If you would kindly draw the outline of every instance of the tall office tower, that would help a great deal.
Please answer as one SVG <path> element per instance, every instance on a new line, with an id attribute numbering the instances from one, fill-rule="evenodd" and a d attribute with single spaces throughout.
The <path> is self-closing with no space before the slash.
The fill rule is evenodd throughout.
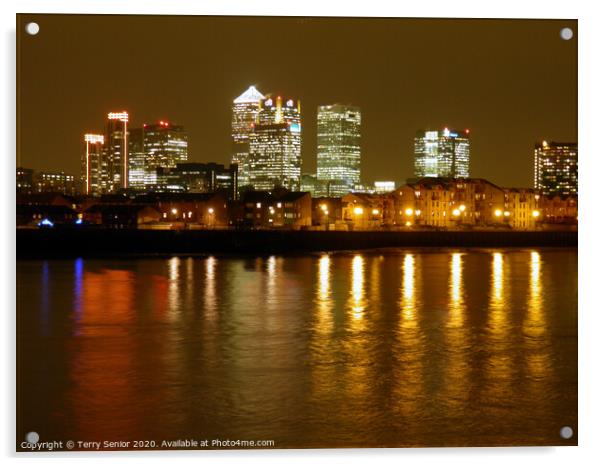
<path id="1" fill-rule="evenodd" d="M 247 90 L 233 101 L 232 112 L 232 127 L 233 149 L 231 163 L 238 165 L 238 178 L 239 186 L 244 186 L 248 184 L 247 167 L 246 165 L 249 152 L 249 135 L 253 128 L 259 109 L 260 101 L 265 98 L 254 86 L 250 86 Z"/>
<path id="2" fill-rule="evenodd" d="M 470 149 L 469 130 L 455 131 L 446 128 L 442 131 L 418 131 L 415 140 L 415 160 L 415 177 L 440 177 L 463 178 L 469 177 L 469 167 Z"/>
<path id="3" fill-rule="evenodd" d="M 130 133 L 129 140 L 129 187 L 134 190 L 140 191 L 144 190 L 146 179 L 146 155 L 144 149 L 144 132 L 143 128 L 131 128 L 129 132 Z"/>
<path id="4" fill-rule="evenodd" d="M 361 151 L 360 146 L 361 130 L 361 115 L 360 108 L 346 105 L 336 104 L 318 107 L 317 124 L 317 179 L 329 183 L 329 196 L 342 196 L 350 192 L 355 184 L 360 183 L 360 173 Z"/>
<path id="5" fill-rule="evenodd" d="M 146 158 L 146 184 L 153 185 L 158 183 L 157 174 L 157 169 L 166 168 L 173 168 L 179 163 L 187 162 L 188 158 L 188 136 L 183 126 L 170 124 L 168 121 L 160 121 L 155 124 L 143 126 L 144 151 Z"/>
<path id="6" fill-rule="evenodd" d="M 252 131 L 249 135 L 249 151 L 248 162 L 245 166 L 248 183 L 258 190 L 270 190 L 276 187 L 282 187 L 296 192 L 300 189 L 301 173 L 301 122 L 300 101 L 289 99 L 284 102 L 279 95 L 275 100 L 271 98 L 260 100 L 260 110 L 258 114 Z"/>
<path id="7" fill-rule="evenodd" d="M 534 184 L 536 189 L 540 189 L 544 195 L 577 195 L 578 191 L 578 152 L 577 143 L 560 143 L 544 141 L 535 145 L 535 171 Z"/>
<path id="8" fill-rule="evenodd" d="M 108 174 L 108 192 L 114 192 L 128 187 L 128 170 L 129 166 L 128 153 L 128 126 L 129 116 L 127 112 L 112 112 L 108 114 L 107 130 L 105 137 L 105 154 L 107 162 Z"/>
<path id="9" fill-rule="evenodd" d="M 85 149 L 82 158 L 82 173 L 81 177 L 82 187 L 82 192 L 87 195 L 94 196 L 99 196 L 107 189 L 107 167 L 104 155 L 104 143 L 105 139 L 103 135 L 95 134 L 84 134 Z"/>

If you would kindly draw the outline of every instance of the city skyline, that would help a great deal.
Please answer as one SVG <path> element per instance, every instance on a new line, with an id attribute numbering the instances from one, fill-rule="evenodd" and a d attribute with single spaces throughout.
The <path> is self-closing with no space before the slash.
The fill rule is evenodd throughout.
<path id="1" fill-rule="evenodd" d="M 404 180 L 413 176 L 413 138 L 417 129 L 450 127 L 471 128 L 471 175 L 493 180 L 502 185 L 531 186 L 533 177 L 533 143 L 543 140 L 576 141 L 576 41 L 562 41 L 559 36 L 560 27 L 567 24 L 576 29 L 576 21 L 540 20 L 440 20 L 410 19 L 185 17 L 186 27 L 165 17 L 119 17 L 109 20 L 96 15 L 77 22 L 69 17 L 37 16 L 44 27 L 44 44 L 20 38 L 21 57 L 19 67 L 25 78 L 20 83 L 20 137 L 17 165 L 78 173 L 81 135 L 97 127 L 98 115 L 117 109 L 127 109 L 135 125 L 165 119 L 179 122 L 190 132 L 189 161 L 229 163 L 231 155 L 231 101 L 250 85 L 294 96 L 303 102 L 303 172 L 316 172 L 316 116 L 318 106 L 336 102 L 353 104 L 362 109 L 362 173 L 365 181 L 384 179 Z M 92 55 L 102 58 L 110 54 L 122 28 L 132 29 L 134 39 L 123 45 L 125 53 L 114 60 L 123 65 L 121 73 L 85 65 L 76 69 L 71 63 L 48 53 L 49 47 L 67 48 L 65 55 Z M 165 45 L 181 67 L 160 69 L 149 79 L 138 70 L 151 66 L 156 54 L 137 50 L 136 45 L 150 39 L 158 21 L 170 38 Z M 287 33 L 286 45 L 272 41 L 267 52 L 235 53 L 237 39 L 254 30 L 260 43 L 274 33 Z M 220 39 L 213 49 L 189 50 L 211 33 Z M 274 72 L 270 64 L 284 59 L 290 64 Z M 330 45 L 334 54 L 321 54 L 321 44 Z M 206 73 L 202 70 L 219 68 L 221 73 Z M 158 86 L 165 86 L 161 93 L 149 92 Z M 66 40 L 75 33 L 79 41 Z M 58 90 L 48 94 L 49 86 Z"/>
<path id="2" fill-rule="evenodd" d="M 341 196 L 351 192 L 372 192 L 362 181 L 360 169 L 361 112 L 358 107 L 338 104 L 319 106 L 317 114 L 318 124 L 317 175 L 303 173 L 300 160 L 301 124 L 301 100 L 261 94 L 254 86 L 250 87 L 232 102 L 232 149 L 230 170 L 238 171 L 238 179 L 233 185 L 258 190 L 269 190 L 283 188 L 293 191 L 311 191 L 313 196 L 326 190 L 322 195 Z M 179 182 L 171 186 L 166 177 L 174 177 L 168 171 L 188 161 L 188 137 L 184 126 L 162 120 L 153 124 L 143 123 L 141 127 L 129 127 L 130 116 L 127 111 L 107 113 L 105 135 L 86 133 L 83 138 L 84 146 L 81 156 L 81 171 L 77 183 L 79 192 L 89 195 L 113 193 L 123 189 L 141 191 L 179 191 L 188 189 Z M 404 180 L 408 183 L 421 178 L 460 179 L 481 178 L 470 175 L 470 129 L 459 130 L 446 128 L 442 130 L 418 130 L 414 142 L 414 176 Z M 560 143 L 543 141 L 535 143 L 533 188 L 538 189 L 544 194 L 572 195 L 577 193 L 577 143 Z M 402 184 L 395 181 L 374 180 L 374 191 L 383 190 L 383 186 Z M 192 161 L 192 165 L 221 165 L 225 171 L 225 164 Z M 67 175 L 74 178 L 72 174 L 55 171 L 51 178 Z M 240 183 L 240 172 L 236 165 L 243 168 L 244 184 Z M 25 169 L 33 172 L 34 168 L 18 166 L 16 170 Z M 513 186 L 524 189 L 529 186 Z M 307 183 L 314 184 L 309 189 Z"/>
<path id="3" fill-rule="evenodd" d="M 83 138 L 83 150 L 80 156 L 80 174 L 72 174 L 61 169 L 41 170 L 35 167 L 17 166 L 17 170 L 22 169 L 71 176 L 82 194 L 97 195 L 123 189 L 119 174 L 115 178 L 113 165 L 127 167 L 127 189 L 144 190 L 157 186 L 161 170 L 173 168 L 188 161 L 187 133 L 183 125 L 175 125 L 164 119 L 153 123 L 143 123 L 141 127 L 129 127 L 113 129 L 114 121 L 128 123 L 130 116 L 127 111 L 107 113 L 107 129 L 105 134 L 84 133 Z M 460 179 L 481 178 L 470 174 L 470 129 L 452 130 L 445 128 L 441 130 L 418 130 L 414 139 L 414 174 L 404 180 L 374 180 L 374 186 L 389 184 L 399 185 L 419 178 L 456 178 Z M 577 178 L 577 142 L 557 143 L 543 140 L 534 142 L 534 175 L 532 185 L 514 187 L 541 189 L 545 194 L 576 194 Z M 256 133 L 255 126 L 260 127 L 260 111 L 264 111 L 263 123 L 270 131 L 276 119 L 281 119 L 284 126 L 295 126 L 291 134 L 297 133 L 300 139 L 301 128 L 300 117 L 300 100 L 287 99 L 285 104 L 280 96 L 275 98 L 277 104 L 273 103 L 272 98 L 262 96 L 261 101 L 257 101 L 259 111 L 254 114 L 249 134 Z M 540 150 L 558 146 L 562 150 L 554 155 L 560 176 L 565 176 L 563 171 L 572 170 L 560 184 L 567 185 L 557 192 L 552 188 L 543 188 L 543 183 L 537 179 L 543 173 L 538 161 L 541 156 Z M 315 180 L 311 183 L 338 183 L 336 179 L 322 179 L 314 173 L 306 173 L 303 166 L 290 166 L 298 172 L 296 185 L 282 184 L 284 177 L 274 175 L 270 183 L 245 180 L 241 187 L 249 185 L 255 190 L 269 190 L 282 187 L 296 191 L 309 190 L 303 188 L 302 177 L 311 176 Z M 238 164 L 238 178 L 240 182 L 240 169 L 249 170 L 249 161 L 239 157 L 240 146 L 235 124 L 236 114 L 234 105 L 233 114 L 231 164 Z M 349 184 L 349 188 L 330 194 L 339 196 L 349 192 L 366 192 L 368 185 L 357 170 L 358 182 Z M 124 141 L 126 148 L 126 161 L 114 163 L 110 146 L 104 142 L 117 139 L 118 155 Z M 318 107 L 318 120 L 321 111 L 335 109 L 356 112 L 359 124 L 359 108 L 347 105 L 333 104 Z M 324 139 L 321 146 L 318 136 L 317 172 L 320 172 L 320 150 L 326 147 Z M 346 169 L 338 157 L 333 157 L 331 165 L 339 170 Z M 279 137 L 267 134 L 262 138 L 271 146 Z M 215 161 L 191 161 L 192 164 L 215 165 Z M 265 170 L 254 168 L 255 176 L 263 177 Z M 252 91 L 257 92 L 253 85 L 238 98 Z M 293 119 L 287 117 L 287 111 L 294 111 Z M 561 156 L 566 153 L 571 161 L 565 161 Z M 354 154 L 357 159 L 353 164 L 360 160 L 360 154 Z M 245 141 L 245 151 L 249 150 L 249 144 Z M 263 110 L 266 101 L 269 105 Z M 339 147 L 337 142 L 332 149 Z M 335 143 L 330 140 L 327 145 Z M 271 164 L 266 162 L 264 168 Z M 551 159 L 547 163 L 551 167 Z"/>

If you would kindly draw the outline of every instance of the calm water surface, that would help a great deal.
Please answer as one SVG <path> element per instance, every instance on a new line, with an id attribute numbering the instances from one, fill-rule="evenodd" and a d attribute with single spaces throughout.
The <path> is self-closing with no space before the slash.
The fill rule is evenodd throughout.
<path id="1" fill-rule="evenodd" d="M 561 426 L 577 426 L 577 251 L 572 249 L 504 250 L 427 250 L 422 249 L 296 256 L 135 259 L 24 261 L 17 262 L 18 324 L 18 440 L 31 430 L 39 432 L 42 440 L 169 440 L 183 438 L 274 440 L 276 447 L 309 447 L 576 444 L 558 437 Z"/>

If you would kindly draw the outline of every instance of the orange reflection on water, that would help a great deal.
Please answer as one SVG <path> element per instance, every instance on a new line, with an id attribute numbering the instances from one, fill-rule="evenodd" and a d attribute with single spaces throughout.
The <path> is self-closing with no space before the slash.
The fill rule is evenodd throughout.
<path id="1" fill-rule="evenodd" d="M 401 301 L 402 315 L 402 326 L 409 327 L 413 327 L 417 326 L 416 319 L 415 279 L 415 259 L 413 254 L 406 254 L 404 258 L 402 270 L 402 297 Z"/>
<path id="2" fill-rule="evenodd" d="M 82 289 L 83 296 L 80 323 L 81 327 L 75 344 L 77 348 L 72 359 L 70 379 L 73 387 L 67 395 L 70 405 L 70 415 L 74 430 L 82 439 L 91 440 L 90 435 L 102 435 L 107 439 L 112 438 L 112 430 L 136 432 L 140 427 L 137 422 L 144 417 L 143 411 L 138 411 L 137 390 L 129 378 L 135 371 L 135 348 L 129 332 L 135 318 L 134 293 L 134 275 L 131 271 L 106 269 L 99 273 L 85 272 L 83 276 Z M 117 413 L 129 413 L 128 416 L 118 417 Z"/>
<path id="3" fill-rule="evenodd" d="M 468 378 L 470 373 L 469 354 L 468 348 L 472 346 L 470 340 L 471 336 L 466 326 L 466 310 L 463 274 L 463 253 L 453 253 L 450 258 L 449 265 L 449 296 L 448 301 L 449 317 L 447 322 L 445 335 L 446 345 L 446 363 L 444 367 L 445 380 L 441 394 L 441 398 L 447 409 L 461 409 L 467 406 L 470 398 L 469 382 Z"/>
<path id="4" fill-rule="evenodd" d="M 217 259 L 211 256 L 205 260 L 204 287 L 204 316 L 209 320 L 214 320 L 217 315 L 216 278 L 215 280 Z"/>
<path id="5" fill-rule="evenodd" d="M 418 300 L 416 262 L 414 254 L 405 254 L 402 265 L 402 274 L 400 292 L 400 301 L 401 313 L 396 338 L 396 344 L 393 349 L 396 363 L 393 369 L 394 377 L 393 393 L 395 401 L 392 410 L 398 415 L 410 419 L 423 409 L 426 402 L 424 386 L 424 372 L 425 340 L 423 331 L 418 324 L 417 308 L 422 304 Z"/>
<path id="6" fill-rule="evenodd" d="M 525 338 L 525 358 L 528 374 L 531 380 L 535 380 L 549 377 L 551 369 L 551 359 L 548 330 L 542 293 L 541 276 L 541 257 L 538 251 L 532 251 L 530 254 L 530 269 L 529 292 L 527 303 L 526 316 L 523 325 L 523 331 Z"/>
<path id="7" fill-rule="evenodd" d="M 500 335 L 504 333 L 507 323 L 507 310 L 504 305 L 504 258 L 501 252 L 493 252 L 491 279 L 490 301 L 489 305 L 490 309 L 490 314 L 489 327 L 491 332 L 496 335 Z"/>
<path id="8" fill-rule="evenodd" d="M 543 302 L 541 290 L 541 258 L 539 252 L 532 251 L 530 255 L 530 269 L 529 292 L 527 306 L 527 315 L 525 320 L 524 329 L 527 334 L 531 336 L 541 336 L 546 330 L 546 326 L 545 317 L 543 311 Z"/>
<path id="9" fill-rule="evenodd" d="M 512 380 L 516 366 L 511 357 L 513 350 L 510 333 L 508 313 L 512 311 L 509 298 L 506 294 L 505 281 L 506 266 L 503 253 L 495 252 L 492 256 L 489 299 L 489 307 L 488 334 L 486 342 L 486 348 L 489 355 L 486 367 L 487 386 L 485 390 L 486 396 L 494 402 L 502 402 L 512 395 Z"/>
<path id="10" fill-rule="evenodd" d="M 330 284 L 331 276 L 331 259 L 326 253 L 320 257 L 318 264 L 318 284 L 316 296 L 316 314 L 317 318 L 315 328 L 318 333 L 325 334 L 331 331 L 333 323 L 331 292 Z"/>
<path id="11" fill-rule="evenodd" d="M 80 310 L 81 314 L 79 322 L 81 326 L 77 333 L 87 336 L 105 335 L 109 333 L 122 333 L 126 329 L 120 325 L 126 324 L 134 319 L 134 296 L 133 285 L 134 275 L 132 271 L 106 269 L 99 273 L 84 271 L 82 282 L 82 297 Z"/>
<path id="12" fill-rule="evenodd" d="M 383 262 L 383 256 L 379 256 L 377 257 L 373 257 L 371 261 L 371 268 L 369 282 L 368 282 L 370 289 L 369 298 L 370 308 L 373 313 L 379 310 L 381 305 L 381 269 Z"/>
<path id="13" fill-rule="evenodd" d="M 461 253 L 454 253 L 451 255 L 450 268 L 449 303 L 450 315 L 449 323 L 448 325 L 452 327 L 460 327 L 464 325 L 464 316 L 465 310 L 464 299 L 464 295 L 462 275 L 463 270 L 462 255 Z"/>
<path id="14" fill-rule="evenodd" d="M 193 307 L 195 305 L 193 304 L 195 297 L 195 285 L 194 287 L 195 279 L 194 280 L 195 274 L 194 269 L 195 261 L 192 257 L 188 257 L 185 261 L 185 267 L 186 271 L 185 274 L 185 304 L 187 308 Z"/>
<path id="15" fill-rule="evenodd" d="M 364 265 L 365 261 L 361 255 L 357 255 L 353 257 L 352 266 L 352 286 L 350 298 L 350 306 L 353 319 L 357 321 L 362 319 L 364 315 L 365 305 Z"/>
<path id="16" fill-rule="evenodd" d="M 168 260 L 168 292 L 167 296 L 168 310 L 167 314 L 170 321 L 176 320 L 181 311 L 182 306 L 181 304 L 180 273 L 181 261 L 179 257 L 173 257 Z"/>

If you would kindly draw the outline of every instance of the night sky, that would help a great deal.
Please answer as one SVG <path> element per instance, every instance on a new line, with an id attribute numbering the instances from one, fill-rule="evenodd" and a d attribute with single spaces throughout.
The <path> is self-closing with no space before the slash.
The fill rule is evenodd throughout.
<path id="1" fill-rule="evenodd" d="M 471 128 L 471 177 L 483 177 L 503 186 L 531 186 L 533 177 L 533 144 L 538 140 L 577 141 L 577 39 L 563 41 L 559 30 L 567 25 L 577 32 L 577 20 L 467 20 L 140 16 L 25 15 L 18 17 L 18 165 L 44 170 L 62 170 L 79 175 L 84 132 L 103 132 L 107 112 L 127 110 L 133 127 L 163 119 L 186 126 L 189 134 L 189 161 L 229 163 L 231 150 L 230 122 L 232 100 L 253 84 L 263 93 L 272 93 L 301 99 L 303 130 L 303 173 L 315 172 L 316 146 L 316 111 L 318 104 L 347 103 L 362 108 L 362 178 L 365 183 L 376 179 L 402 181 L 413 175 L 413 139 L 417 129 Z M 28 36 L 23 25 L 35 20 L 41 26 L 38 36 Z"/>

